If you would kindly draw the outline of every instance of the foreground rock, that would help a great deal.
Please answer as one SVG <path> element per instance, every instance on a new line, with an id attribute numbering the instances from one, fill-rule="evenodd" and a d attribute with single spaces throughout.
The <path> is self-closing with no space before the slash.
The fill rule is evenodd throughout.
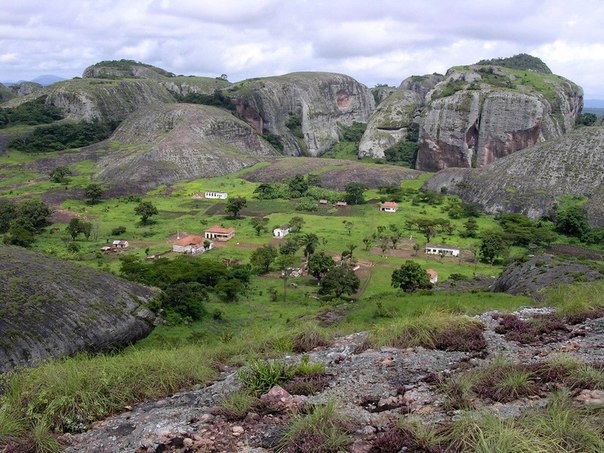
<path id="1" fill-rule="evenodd" d="M 470 369 L 479 369 L 503 357 L 511 362 L 535 365 L 564 354 L 570 359 L 592 363 L 604 360 L 604 318 L 595 319 L 564 329 L 546 342 L 526 344 L 508 340 L 499 331 L 500 314 L 492 312 L 476 317 L 484 326 L 485 349 L 473 352 L 443 351 L 421 348 L 396 348 L 366 349 L 366 334 L 360 333 L 340 338 L 328 347 L 315 349 L 309 354 L 310 361 L 325 364 L 330 380 L 328 386 L 315 395 L 303 397 L 307 404 L 323 404 L 334 400 L 339 411 L 352 421 L 352 443 L 346 451 L 359 453 L 370 451 L 380 434 L 392 429 L 399 418 L 411 413 L 427 425 L 443 425 L 459 417 L 461 412 L 445 405 L 446 396 L 436 382 L 435 375 L 452 376 Z M 157 401 L 148 401 L 98 423 L 91 431 L 81 434 L 64 436 L 62 440 L 68 444 L 67 452 L 154 452 L 163 451 L 186 452 L 273 452 L 290 420 L 300 397 L 291 395 L 282 388 L 275 388 L 264 399 L 276 402 L 262 413 L 251 411 L 242 418 L 234 420 L 224 416 L 216 407 L 225 397 L 242 387 L 234 370 L 224 372 L 221 378 L 210 386 L 182 393 Z M 476 410 L 491 411 L 504 418 L 513 417 L 531 408 L 542 407 L 547 401 L 547 391 L 541 391 L 529 397 L 517 397 L 505 402 L 475 401 Z M 578 404 L 602 404 L 602 393 L 592 389 L 577 388 L 574 393 Z M 524 309 L 514 315 L 521 321 L 547 315 L 552 310 L 540 309 Z M 293 355 L 285 360 L 297 363 L 301 358 Z M 543 388 L 552 385 L 548 382 L 543 382 Z"/>
<path id="2" fill-rule="evenodd" d="M 45 360 L 85 351 L 104 351 L 122 347 L 148 335 L 153 328 L 155 317 L 145 304 L 158 295 L 157 291 L 89 268 L 42 256 L 21 247 L 0 246 L 0 353 L 0 373 L 22 366 L 34 366 Z"/>

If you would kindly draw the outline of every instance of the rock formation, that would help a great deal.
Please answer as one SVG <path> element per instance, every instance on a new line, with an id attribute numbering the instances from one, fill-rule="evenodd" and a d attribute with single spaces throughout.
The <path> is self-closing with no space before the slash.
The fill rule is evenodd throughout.
<path id="1" fill-rule="evenodd" d="M 348 76 L 339 74 L 314 72 L 288 74 L 281 76 L 247 80 L 234 85 L 229 91 L 229 95 L 235 104 L 237 113 L 253 126 L 259 134 L 266 133 L 279 135 L 284 145 L 284 154 L 291 155 L 320 156 L 339 141 L 339 125 L 350 125 L 354 122 L 367 122 L 374 107 L 374 98 L 365 86 Z"/>
<path id="2" fill-rule="evenodd" d="M 43 256 L 19 247 L 0 246 L 0 333 L 0 374 L 17 367 L 36 365 L 47 359 L 60 357 L 86 351 L 90 352 L 105 351 L 125 346 L 148 335 L 153 328 L 155 317 L 145 304 L 158 295 L 157 291 L 90 268 Z"/>
<path id="3" fill-rule="evenodd" d="M 149 189 L 160 184 L 172 183 L 176 181 L 224 175 L 234 172 L 276 155 L 276 150 L 254 132 L 253 128 L 224 110 L 210 106 L 187 104 L 157 104 L 133 113 L 114 133 L 109 148 L 116 143 L 120 145 L 118 151 L 108 153 L 98 164 L 101 169 L 97 177 L 110 185 L 133 186 L 142 189 Z"/>
<path id="4" fill-rule="evenodd" d="M 424 187 L 429 190 L 440 191 L 444 188 L 451 194 L 459 195 L 465 202 L 479 204 L 484 211 L 493 214 L 500 212 L 508 212 L 521 213 L 533 219 L 540 218 L 551 213 L 557 202 L 556 197 L 563 195 L 583 196 L 589 198 L 585 206 L 588 211 L 590 222 L 593 226 L 604 226 L 604 214 L 602 210 L 604 175 L 604 127 L 580 128 L 556 140 L 542 143 L 500 159 L 488 166 L 477 169 L 447 168 L 437 173 L 426 182 Z"/>
<path id="5" fill-rule="evenodd" d="M 547 71 L 539 72 L 530 67 L 523 69 L 514 69 L 492 64 L 498 62 L 504 65 L 505 59 L 468 66 L 451 68 L 444 76 L 435 75 L 411 77 L 402 82 L 399 91 L 382 102 L 370 120 L 359 149 L 359 157 L 384 157 L 384 150 L 403 139 L 402 129 L 390 129 L 380 127 L 384 120 L 396 119 L 396 112 L 406 112 L 408 117 L 398 116 L 398 125 L 402 126 L 409 121 L 408 115 L 413 114 L 420 125 L 419 148 L 415 169 L 433 171 L 451 167 L 473 168 L 485 166 L 500 158 L 543 141 L 555 139 L 572 130 L 577 116 L 581 113 L 583 90 L 572 82 Z M 417 110 L 411 113 L 412 105 Z"/>

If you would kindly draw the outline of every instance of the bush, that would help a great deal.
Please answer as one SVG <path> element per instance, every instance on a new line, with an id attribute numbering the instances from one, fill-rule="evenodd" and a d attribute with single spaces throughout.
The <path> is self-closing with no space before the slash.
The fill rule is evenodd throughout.
<path id="1" fill-rule="evenodd" d="M 119 226 L 117 227 L 112 229 L 111 231 L 111 235 L 115 236 L 119 236 L 123 234 L 127 231 L 125 226 Z"/>

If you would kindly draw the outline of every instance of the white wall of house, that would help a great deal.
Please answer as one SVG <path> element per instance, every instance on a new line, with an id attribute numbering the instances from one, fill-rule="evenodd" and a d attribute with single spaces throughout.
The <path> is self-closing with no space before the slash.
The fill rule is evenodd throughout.
<path id="1" fill-rule="evenodd" d="M 204 193 L 205 198 L 218 199 L 226 199 L 228 196 L 228 194 L 224 192 L 218 192 L 208 191 Z"/>

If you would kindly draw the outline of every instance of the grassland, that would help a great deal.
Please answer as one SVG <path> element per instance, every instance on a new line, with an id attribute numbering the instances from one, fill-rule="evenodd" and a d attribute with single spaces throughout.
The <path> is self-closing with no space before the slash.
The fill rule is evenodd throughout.
<path id="1" fill-rule="evenodd" d="M 272 227 L 288 223 L 294 215 L 303 218 L 302 233 L 315 233 L 320 239 L 319 249 L 336 258 L 352 245 L 361 283 L 360 290 L 350 298 L 327 300 L 317 296 L 317 281 L 307 274 L 290 279 L 286 288 L 286 303 L 282 300 L 283 281 L 276 272 L 253 277 L 248 288 L 237 301 L 224 302 L 212 297 L 206 304 L 207 316 L 199 321 L 178 326 L 161 325 L 147 338 L 117 354 L 87 356 L 65 359 L 8 378 L 0 417 L 19 421 L 7 433 L 0 432 L 0 441 L 42 428 L 72 431 L 136 401 L 166 395 L 179 389 L 208 381 L 215 376 L 211 365 L 221 364 L 240 365 L 256 358 L 275 357 L 291 351 L 296 334 L 317 329 L 328 338 L 357 331 L 369 331 L 380 337 L 399 328 L 402 322 L 420 322 L 426 314 L 449 316 L 472 314 L 494 309 L 509 310 L 533 304 L 530 298 L 480 291 L 465 293 L 430 291 L 408 294 L 390 287 L 392 271 L 409 259 L 436 270 L 441 282 L 453 274 L 462 274 L 471 280 L 475 274 L 492 278 L 500 273 L 502 265 L 492 266 L 476 261 L 474 254 L 480 240 L 458 236 L 465 219 L 449 219 L 456 230 L 450 234 L 440 233 L 430 242 L 459 246 L 463 251 L 460 258 L 426 256 L 412 247 L 417 243 L 423 246 L 425 240 L 419 232 L 406 229 L 405 220 L 416 218 L 447 218 L 447 205 L 456 201 L 447 196 L 441 204 L 431 205 L 404 199 L 397 213 L 379 212 L 380 193 L 375 189 L 365 191 L 366 204 L 343 207 L 319 206 L 316 212 L 298 212 L 296 200 L 256 200 L 253 193 L 260 183 L 245 179 L 247 174 L 267 166 L 263 164 L 226 177 L 204 179 L 159 187 L 141 197 L 105 198 L 95 205 L 86 204 L 81 195 L 82 188 L 90 183 L 94 168 L 91 160 L 72 165 L 74 175 L 66 187 L 49 182 L 47 175 L 31 171 L 16 174 L 9 167 L 27 162 L 29 158 L 18 153 L 0 157 L 3 178 L 0 182 L 0 196 L 42 196 L 51 191 L 64 190 L 74 195 L 55 206 L 55 221 L 37 240 L 32 248 L 43 253 L 118 273 L 122 256 L 133 255 L 142 258 L 152 255 L 172 256 L 170 240 L 178 233 L 201 234 L 209 226 L 216 224 L 236 228 L 236 239 L 218 245 L 203 257 L 247 263 L 254 249 L 265 244 L 279 245 L 279 240 L 272 238 Z M 362 241 L 382 226 L 398 225 L 406 232 L 395 249 L 381 250 L 375 242 L 368 249 Z M 95 232 L 88 240 L 78 237 L 79 252 L 69 251 L 67 246 L 71 241 L 64 228 L 74 215 L 93 223 Z M 243 196 L 249 201 L 237 219 L 225 216 L 226 201 L 200 199 L 197 195 L 209 190 L 228 192 L 229 197 Z M 142 225 L 133 210 L 141 200 L 153 203 L 159 211 L 150 225 Z M 115 253 L 101 253 L 100 248 L 116 238 L 129 240 L 128 249 Z M 258 235 L 249 220 L 256 216 L 268 217 L 268 231 Z M 401 183 L 402 188 L 418 189 L 427 175 L 415 175 Z M 495 227 L 496 221 L 488 215 L 477 218 L 480 232 Z M 111 235 L 113 230 L 121 225 L 127 230 L 119 236 Z M 270 296 L 277 290 L 280 297 Z M 301 264 L 301 250 L 297 255 Z"/>

